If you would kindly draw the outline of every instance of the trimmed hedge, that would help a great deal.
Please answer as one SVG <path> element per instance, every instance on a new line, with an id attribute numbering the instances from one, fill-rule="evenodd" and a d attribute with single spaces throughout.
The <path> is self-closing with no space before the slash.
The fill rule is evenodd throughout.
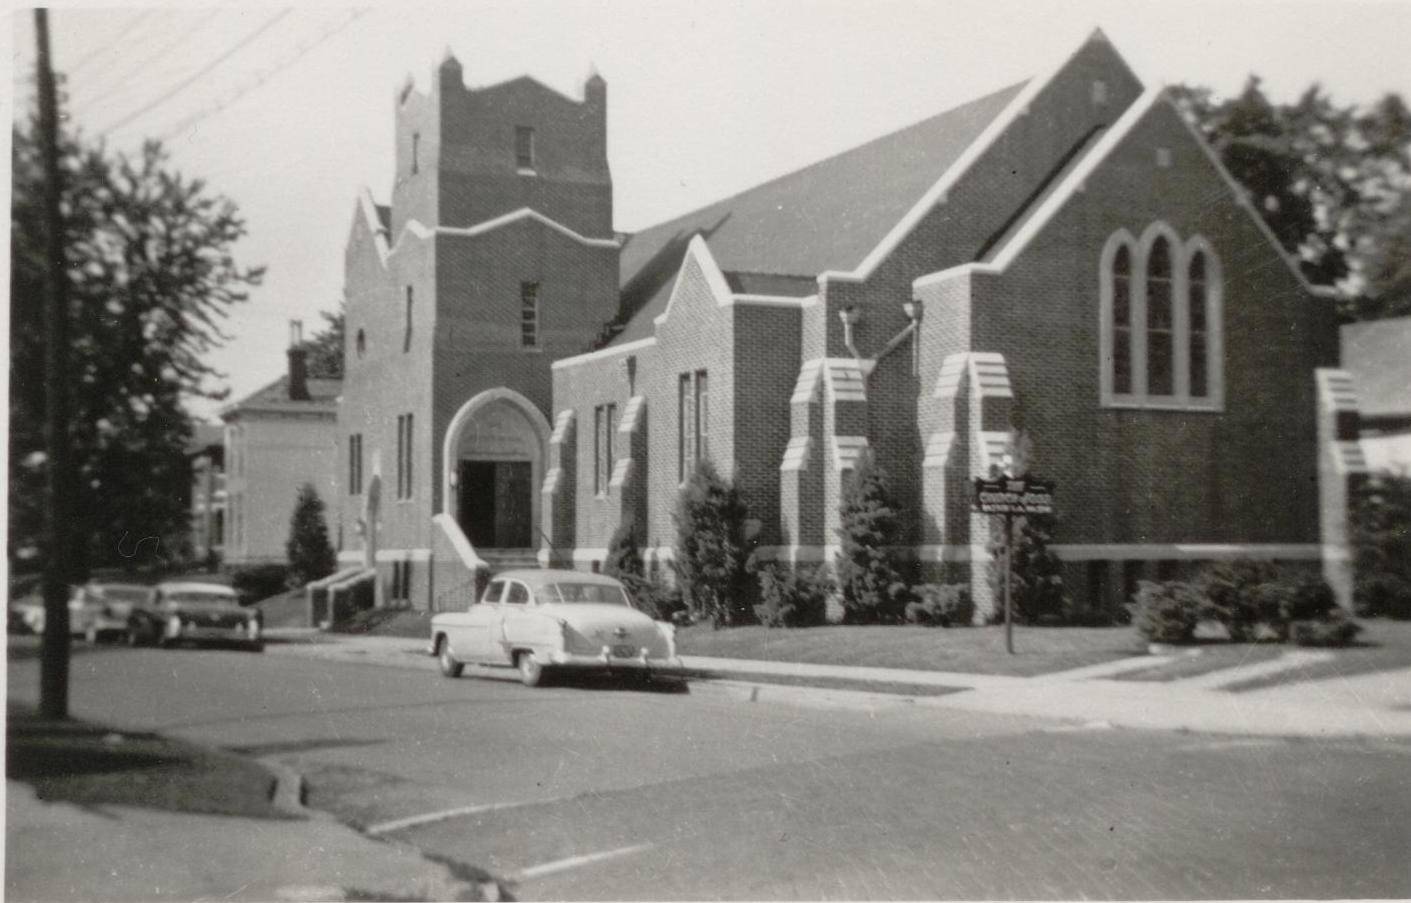
<path id="1" fill-rule="evenodd" d="M 1183 582 L 1160 582 L 1140 581 L 1136 597 L 1137 613 L 1135 621 L 1138 630 L 1149 642 L 1178 644 L 1190 642 L 1206 603 L 1193 586 Z"/>
<path id="2" fill-rule="evenodd" d="M 909 623 L 944 627 L 959 626 L 968 626 L 972 623 L 975 609 L 969 586 L 965 584 L 923 584 L 912 589 L 916 600 L 906 605 L 906 619 Z"/>
<path id="3" fill-rule="evenodd" d="M 245 600 L 258 601 L 280 593 L 289 588 L 290 568 L 287 564 L 261 564 L 234 568 L 231 572 L 231 585 Z"/>
<path id="4" fill-rule="evenodd" d="M 1339 610 L 1335 610 L 1322 620 L 1304 620 L 1294 621 L 1289 628 L 1290 639 L 1297 645 L 1308 647 L 1338 647 L 1348 645 L 1362 630 L 1361 626 Z"/>

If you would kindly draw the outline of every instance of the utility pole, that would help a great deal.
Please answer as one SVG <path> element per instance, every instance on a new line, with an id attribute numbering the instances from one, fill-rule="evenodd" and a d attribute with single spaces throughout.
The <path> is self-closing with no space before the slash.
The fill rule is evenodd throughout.
<path id="1" fill-rule="evenodd" d="M 58 143 L 58 117 L 55 81 L 50 56 L 47 9 L 35 9 L 39 122 L 45 177 L 45 213 L 48 262 L 45 305 L 45 374 L 46 510 L 48 514 L 43 589 L 45 624 L 41 650 L 40 714 L 47 719 L 64 719 L 68 717 L 69 644 L 68 582 L 73 571 L 70 508 L 67 372 L 68 342 L 68 282 L 61 205 L 62 188 Z"/>

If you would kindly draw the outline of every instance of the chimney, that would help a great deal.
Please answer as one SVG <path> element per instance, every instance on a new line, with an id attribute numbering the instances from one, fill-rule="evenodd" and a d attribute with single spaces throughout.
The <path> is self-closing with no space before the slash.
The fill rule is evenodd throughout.
<path id="1" fill-rule="evenodd" d="M 303 346 L 302 331 L 302 320 L 290 320 L 290 345 L 287 352 L 288 358 L 288 398 L 294 401 L 306 401 L 310 399 L 307 381 L 307 349 Z"/>

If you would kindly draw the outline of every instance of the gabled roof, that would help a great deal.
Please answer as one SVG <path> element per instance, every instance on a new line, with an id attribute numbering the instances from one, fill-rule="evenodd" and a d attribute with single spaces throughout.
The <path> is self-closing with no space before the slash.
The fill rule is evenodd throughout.
<path id="1" fill-rule="evenodd" d="M 620 275 L 623 309 L 634 314 L 617 342 L 650 335 L 652 320 L 665 308 L 675 274 L 691 237 L 702 234 L 723 271 L 730 275 L 801 277 L 811 282 L 822 271 L 855 269 L 1024 87 L 1023 81 L 683 216 L 631 235 L 622 250 Z M 801 282 L 793 281 L 788 294 L 796 293 Z"/>
<path id="2" fill-rule="evenodd" d="M 341 393 L 342 381 L 337 379 L 308 378 L 307 383 L 309 400 L 293 400 L 289 398 L 287 373 L 241 400 L 230 405 L 220 413 L 223 419 L 242 411 L 267 411 L 312 412 L 325 411 L 332 412 L 336 410 L 336 402 Z"/>
<path id="3" fill-rule="evenodd" d="M 1341 367 L 1355 377 L 1361 415 L 1368 417 L 1393 418 L 1411 417 L 1411 330 L 1411 316 L 1346 324 L 1341 327 Z"/>

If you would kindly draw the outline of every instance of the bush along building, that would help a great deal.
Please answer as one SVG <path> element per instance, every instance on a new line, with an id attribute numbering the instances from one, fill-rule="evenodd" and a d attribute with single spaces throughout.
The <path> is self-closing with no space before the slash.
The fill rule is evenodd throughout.
<path id="1" fill-rule="evenodd" d="M 424 95 L 408 84 L 396 94 L 397 168 L 390 208 L 359 198 L 346 253 L 347 365 L 339 416 L 341 522 L 358 525 L 362 547 L 343 556 L 377 570 L 380 600 L 423 607 L 463 602 L 477 573 L 513 562 L 598 567 L 616 528 L 630 523 L 650 565 L 671 559 L 675 496 L 699 460 L 709 458 L 739 490 L 759 557 L 810 565 L 836 557 L 840 500 L 851 476 L 869 455 L 890 475 L 902 553 L 923 581 L 969 583 L 979 619 L 992 613 L 988 520 L 970 512 L 972 478 L 991 473 L 1016 426 L 1033 441 L 1032 472 L 1055 481 L 1059 515 L 1052 546 L 1075 597 L 1105 608 L 1128 599 L 1137 581 L 1221 558 L 1248 557 L 1346 568 L 1335 512 L 1359 468 L 1346 373 L 1330 370 L 1338 351 L 1331 298 L 1305 281 L 1226 171 L 1160 88 L 1145 88 L 1099 31 L 1050 71 L 692 213 L 628 236 L 614 233 L 606 148 L 607 86 L 594 74 L 575 101 L 526 78 L 472 90 L 449 54 Z"/>

